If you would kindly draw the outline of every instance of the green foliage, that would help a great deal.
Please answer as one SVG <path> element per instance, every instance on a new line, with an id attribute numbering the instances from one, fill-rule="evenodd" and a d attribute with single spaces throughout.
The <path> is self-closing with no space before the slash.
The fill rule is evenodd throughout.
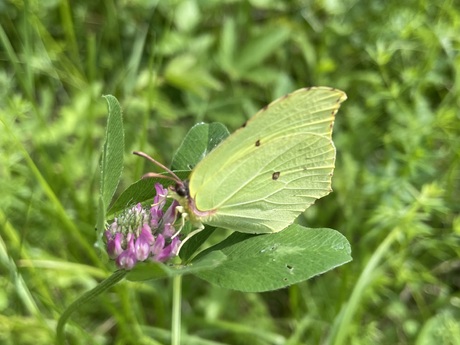
<path id="1" fill-rule="evenodd" d="M 197 276 L 222 287 L 251 292 L 258 292 L 279 289 L 303 281 L 341 265 L 351 260 L 349 244 L 345 238 L 335 230 L 329 229 L 309 229 L 293 224 L 280 232 L 273 234 L 256 236 L 240 233 L 235 233 L 220 243 L 199 254 L 199 258 L 205 258 L 216 251 L 221 252 L 226 256 L 226 260 L 211 270 L 205 270 L 197 272 Z"/>
<path id="2" fill-rule="evenodd" d="M 309 229 L 294 223 L 279 233 L 261 236 L 239 233 L 233 234 L 221 242 L 201 252 L 196 251 L 216 228 L 204 229 L 204 236 L 194 236 L 195 241 L 190 244 L 184 239 L 186 246 L 180 257 L 183 261 L 178 265 L 154 263 L 140 263 L 129 273 L 128 278 L 134 281 L 167 278 L 191 273 L 219 286 L 247 292 L 261 292 L 279 289 L 301 282 L 351 261 L 351 251 L 349 243 L 344 236 L 332 229 Z M 208 124 L 200 123 L 191 128 L 173 158 L 173 166 L 185 169 L 191 169 L 211 151 L 221 143 L 229 134 L 225 126 L 219 123 Z M 101 200 L 104 195 L 104 186 L 110 185 L 114 188 L 117 184 L 121 170 L 122 159 L 112 151 L 116 149 L 122 150 L 123 139 L 122 132 L 121 111 L 115 98 L 110 96 L 107 130 L 102 151 L 101 178 Z M 123 192 L 114 205 L 115 210 L 122 210 L 138 203 L 152 202 L 151 197 L 154 187 L 153 182 L 159 182 L 161 175 L 154 178 L 142 179 L 134 183 Z M 108 204 L 110 199 L 100 204 Z M 100 235 L 105 230 L 101 226 Z M 185 173 L 182 179 L 189 177 Z M 193 225 L 188 221 L 189 229 Z M 185 171 L 177 171 L 182 175 Z M 175 183 L 171 179 L 167 183 Z M 238 231 L 237 223 L 234 231 Z M 189 232 L 182 229 L 183 234 Z"/>
<path id="3" fill-rule="evenodd" d="M 105 96 L 108 107 L 108 117 L 105 136 L 101 153 L 100 174 L 100 188 L 97 217 L 97 229 L 98 233 L 96 245 L 102 249 L 104 245 L 102 238 L 105 227 L 105 221 L 106 211 L 115 193 L 121 177 L 123 168 L 124 144 L 124 134 L 122 114 L 121 108 L 116 98 L 110 95 Z"/>
<path id="4" fill-rule="evenodd" d="M 333 343 L 338 344 L 427 344 L 442 334 L 444 344 L 458 344 L 459 319 L 460 193 L 460 127 L 458 113 L 460 63 L 459 52 L 460 11 L 455 1 L 428 2 L 421 0 L 376 2 L 336 1 L 117 1 L 11 1 L 0 4 L 0 158 L 0 223 L 1 243 L 0 344 L 51 344 L 55 336 L 54 321 L 70 303 L 113 271 L 113 267 L 100 260 L 94 247 L 100 157 L 107 112 L 102 94 L 114 94 L 123 106 L 125 129 L 125 167 L 118 191 L 122 191 L 152 168 L 144 160 L 128 155 L 132 150 L 143 150 L 168 166 L 189 128 L 200 121 L 225 123 L 232 131 L 263 106 L 279 96 L 303 86 L 320 85 L 334 86 L 346 91 L 349 97 L 336 119 L 334 137 L 338 155 L 333 183 L 334 193 L 316 203 L 298 222 L 311 227 L 337 228 L 350 240 L 354 261 L 335 270 L 287 289 L 261 294 L 241 293 L 215 287 L 191 276 L 184 277 L 183 322 L 192 343 L 267 344 Z M 127 344 L 167 343 L 170 326 L 170 281 L 158 280 L 145 285 L 126 281 L 99 297 L 73 317 L 68 335 L 72 344 L 122 343 Z M 209 246 L 227 236 L 216 232 L 209 237 Z"/>

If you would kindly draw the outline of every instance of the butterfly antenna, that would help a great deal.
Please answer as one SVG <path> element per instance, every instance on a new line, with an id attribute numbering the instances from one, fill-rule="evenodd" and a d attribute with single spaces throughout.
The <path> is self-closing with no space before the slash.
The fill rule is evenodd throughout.
<path id="1" fill-rule="evenodd" d="M 183 183 L 181 179 L 171 170 L 164 165 L 145 153 L 140 151 L 133 151 L 133 154 L 140 156 L 150 161 L 154 164 L 158 166 L 163 169 L 171 175 L 172 175 L 172 177 L 166 176 L 156 173 L 153 172 L 145 174 L 143 177 L 155 177 L 168 179 L 176 182 L 182 185 Z"/>

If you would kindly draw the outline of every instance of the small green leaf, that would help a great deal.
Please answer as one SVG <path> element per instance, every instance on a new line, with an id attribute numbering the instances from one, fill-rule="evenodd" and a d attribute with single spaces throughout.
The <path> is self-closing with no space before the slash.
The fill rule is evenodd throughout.
<path id="1" fill-rule="evenodd" d="M 208 238 L 215 230 L 217 228 L 207 226 L 206 228 L 190 238 L 183 246 L 180 251 L 180 256 L 184 261 L 188 261 L 192 256 L 198 249 Z"/>
<path id="2" fill-rule="evenodd" d="M 219 90 L 223 88 L 219 80 L 214 77 L 204 66 L 200 66 L 198 62 L 197 57 L 192 54 L 183 54 L 171 59 L 165 68 L 164 76 L 166 81 L 170 84 L 180 89 L 188 91 L 200 97 L 207 97 L 211 90 Z"/>
<path id="3" fill-rule="evenodd" d="M 202 159 L 230 134 L 227 129 L 222 123 L 210 123 L 212 124 L 199 123 L 192 127 L 189 131 L 178 149 L 174 155 L 171 165 L 173 169 L 182 170 L 192 170 L 197 163 Z"/>
<path id="4" fill-rule="evenodd" d="M 170 265 L 172 266 L 157 262 L 145 262 L 137 264 L 127 275 L 126 279 L 132 281 L 141 281 L 171 277 L 180 274 L 182 275 L 196 273 L 205 270 L 211 270 L 222 264 L 226 259 L 226 255 L 219 251 L 214 251 L 208 255 L 187 265 Z"/>
<path id="5" fill-rule="evenodd" d="M 101 167 L 101 180 L 100 191 L 105 207 L 109 205 L 118 185 L 123 169 L 124 139 L 124 134 L 121 108 L 116 98 L 110 95 L 103 96 L 106 99 L 108 107 L 108 117 L 104 145 L 102 150 Z"/>
<path id="6" fill-rule="evenodd" d="M 197 1 L 185 1 L 179 3 L 176 9 L 174 18 L 175 24 L 179 31 L 191 31 L 196 25 L 200 23 L 201 17 L 200 9 L 196 2 Z"/>
<path id="7" fill-rule="evenodd" d="M 226 288 L 249 292 L 260 292 L 278 289 L 307 280 L 312 277 L 323 273 L 352 260 L 350 245 L 344 236 L 332 229 L 313 229 L 305 228 L 297 224 L 293 224 L 279 233 L 260 235 L 251 235 L 240 233 L 235 233 L 222 242 L 201 253 L 198 258 L 202 258 L 215 250 L 220 250 L 226 255 L 227 259 L 214 269 L 197 272 L 197 276 L 209 282 Z"/>
<path id="8" fill-rule="evenodd" d="M 155 178 L 144 178 L 146 179 L 141 179 L 135 182 L 122 192 L 122 193 L 118 198 L 112 205 L 107 214 L 107 218 L 111 218 L 113 216 L 117 213 L 130 206 L 139 203 L 144 203 L 152 200 L 156 194 L 155 189 L 155 183 L 161 183 L 165 188 L 175 183 L 172 181 L 167 179 Z M 184 179 L 189 175 L 189 171 L 175 171 L 176 174 L 179 178 Z"/>
<path id="9" fill-rule="evenodd" d="M 161 279 L 173 276 L 171 269 L 164 264 L 157 262 L 143 262 L 137 264 L 128 274 L 126 279 L 132 281 L 140 281 L 157 279 Z"/>

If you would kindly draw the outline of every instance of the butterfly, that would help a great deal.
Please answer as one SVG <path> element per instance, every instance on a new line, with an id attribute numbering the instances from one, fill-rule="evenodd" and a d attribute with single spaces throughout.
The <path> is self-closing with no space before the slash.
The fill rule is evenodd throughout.
<path id="1" fill-rule="evenodd" d="M 312 87 L 297 90 L 274 101 L 260 110 L 240 128 L 228 137 L 198 163 L 185 181 L 180 180 L 173 172 L 141 152 L 134 152 L 148 158 L 168 171 L 176 183 L 173 189 L 175 197 L 193 222 L 203 228 L 203 224 L 251 234 L 274 233 L 282 230 L 293 223 L 296 218 L 318 199 L 332 192 L 331 181 L 335 163 L 336 150 L 332 138 L 332 132 L 335 116 L 341 104 L 347 97 L 345 93 L 337 89 L 325 87 Z"/>

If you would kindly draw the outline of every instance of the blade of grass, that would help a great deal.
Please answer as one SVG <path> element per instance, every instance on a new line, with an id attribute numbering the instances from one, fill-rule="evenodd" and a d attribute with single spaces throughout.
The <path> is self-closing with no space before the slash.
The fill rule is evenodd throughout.
<path id="1" fill-rule="evenodd" d="M 347 344 L 347 336 L 353 322 L 353 317 L 356 312 L 365 293 L 366 288 L 370 285 L 374 277 L 373 271 L 374 272 L 384 257 L 388 252 L 391 245 L 397 237 L 400 232 L 400 228 L 394 228 L 388 235 L 373 254 L 357 281 L 350 297 L 344 308 L 335 320 L 326 344 L 340 345 Z"/>
<path id="2" fill-rule="evenodd" d="M 33 94 L 29 84 L 26 77 L 26 72 L 23 68 L 6 33 L 0 24 L 0 40 L 5 50 L 9 63 L 12 64 L 15 75 L 25 94 L 29 100 L 33 100 Z M 36 102 L 30 102 L 33 104 Z"/>
<path id="3" fill-rule="evenodd" d="M 32 295 L 20 273 L 13 259 L 8 254 L 8 248 L 3 239 L 3 235 L 0 238 L 0 262 L 3 267 L 7 268 L 10 274 L 11 280 L 15 287 L 15 291 L 27 312 L 35 316 L 40 317 L 41 313 Z M 10 223 L 5 218 L 4 214 L 0 209 L 0 223 L 2 226 L 2 234 L 5 234 L 14 240 L 19 241 L 17 234 L 12 228 Z"/>
<path id="4" fill-rule="evenodd" d="M 72 18 L 71 7 L 68 0 L 63 0 L 65 1 L 60 1 L 60 7 L 61 23 L 65 33 L 66 39 L 70 53 L 73 58 L 73 62 L 77 65 L 79 70 L 81 71 L 80 61 L 79 54 L 79 50 L 75 33 L 75 29 Z"/>

